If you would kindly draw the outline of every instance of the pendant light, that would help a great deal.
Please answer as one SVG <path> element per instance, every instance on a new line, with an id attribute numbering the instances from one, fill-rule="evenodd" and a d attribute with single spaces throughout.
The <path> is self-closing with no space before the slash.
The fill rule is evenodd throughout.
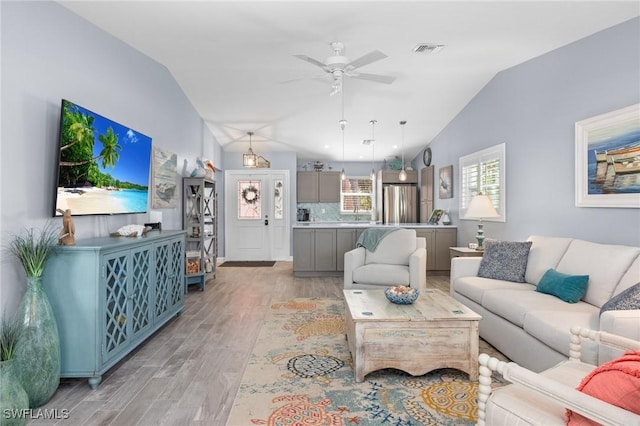
<path id="1" fill-rule="evenodd" d="M 342 138 L 342 161 L 343 165 L 340 176 L 343 182 L 346 178 L 346 173 L 344 168 L 345 160 L 345 127 L 347 122 L 344 117 L 344 88 L 342 88 L 341 93 L 341 108 L 342 118 L 339 123 L 341 128 Z"/>
<path id="2" fill-rule="evenodd" d="M 400 181 L 406 181 L 407 178 L 407 174 L 405 170 L 404 157 L 404 126 L 406 125 L 406 121 L 404 120 L 399 122 L 402 127 L 402 169 L 399 174 L 399 177 L 398 177 Z"/>
<path id="3" fill-rule="evenodd" d="M 339 121 L 341 129 L 342 137 L 342 161 L 343 165 L 340 176 L 342 181 L 346 179 L 346 173 L 344 168 L 345 158 L 345 142 L 344 133 L 346 124 L 346 120 L 343 119 Z"/>
<path id="4" fill-rule="evenodd" d="M 370 122 L 372 126 L 372 137 L 371 141 L 372 149 L 372 158 L 371 163 L 372 167 L 370 176 L 372 180 L 375 180 L 376 176 L 376 174 L 374 166 L 374 159 L 375 153 L 374 155 L 375 147 L 375 125 L 377 122 L 377 120 L 373 119 L 374 120 L 370 120 Z"/>
<path id="5" fill-rule="evenodd" d="M 258 156 L 253 152 L 252 147 L 252 138 L 253 132 L 248 132 L 249 137 L 250 141 L 250 146 L 248 152 L 245 154 L 243 154 L 243 166 L 245 167 L 252 168 L 256 168 L 258 163 Z"/>

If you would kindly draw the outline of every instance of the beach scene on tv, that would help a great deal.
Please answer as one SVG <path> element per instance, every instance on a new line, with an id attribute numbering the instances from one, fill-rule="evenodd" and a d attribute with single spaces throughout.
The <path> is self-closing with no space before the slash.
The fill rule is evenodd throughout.
<path id="1" fill-rule="evenodd" d="M 66 100 L 62 101 L 58 175 L 55 214 L 59 217 L 67 208 L 75 215 L 143 213 L 147 212 L 151 148 L 151 138 Z"/>

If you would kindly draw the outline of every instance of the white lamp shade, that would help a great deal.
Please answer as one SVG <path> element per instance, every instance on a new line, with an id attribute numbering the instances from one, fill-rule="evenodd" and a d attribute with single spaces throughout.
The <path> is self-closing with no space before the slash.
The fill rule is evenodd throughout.
<path id="1" fill-rule="evenodd" d="M 473 219 L 478 219 L 499 217 L 499 215 L 488 196 L 480 194 L 473 197 L 467 210 L 464 218 Z"/>

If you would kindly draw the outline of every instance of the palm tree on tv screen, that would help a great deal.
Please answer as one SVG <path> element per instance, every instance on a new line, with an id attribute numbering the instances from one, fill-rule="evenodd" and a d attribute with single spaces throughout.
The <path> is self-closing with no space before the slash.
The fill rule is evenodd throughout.
<path id="1" fill-rule="evenodd" d="M 106 175 L 100 172 L 97 166 L 97 161 L 101 160 L 103 168 L 114 168 L 120 157 L 119 152 L 122 148 L 118 141 L 118 137 L 110 126 L 105 133 L 97 136 L 103 147 L 99 155 L 93 157 L 93 149 L 95 141 L 95 131 L 93 127 L 94 117 L 78 110 L 76 106 L 70 103 L 65 103 L 63 121 L 62 142 L 60 148 L 60 164 L 59 185 L 70 187 L 83 186 L 88 182 L 96 186 L 110 185 L 114 180 L 110 175 Z"/>

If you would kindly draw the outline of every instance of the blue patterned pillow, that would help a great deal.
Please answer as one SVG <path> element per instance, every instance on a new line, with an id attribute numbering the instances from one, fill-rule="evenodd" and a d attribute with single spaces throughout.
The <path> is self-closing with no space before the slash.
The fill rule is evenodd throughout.
<path id="1" fill-rule="evenodd" d="M 484 254 L 478 272 L 478 276 L 488 278 L 524 283 L 525 282 L 525 274 L 530 248 L 533 242 L 515 242 L 486 239 L 484 242 Z"/>
<path id="2" fill-rule="evenodd" d="M 604 304 L 600 310 L 600 314 L 609 310 L 631 310 L 640 309 L 640 283 L 637 283 L 615 296 Z"/>

